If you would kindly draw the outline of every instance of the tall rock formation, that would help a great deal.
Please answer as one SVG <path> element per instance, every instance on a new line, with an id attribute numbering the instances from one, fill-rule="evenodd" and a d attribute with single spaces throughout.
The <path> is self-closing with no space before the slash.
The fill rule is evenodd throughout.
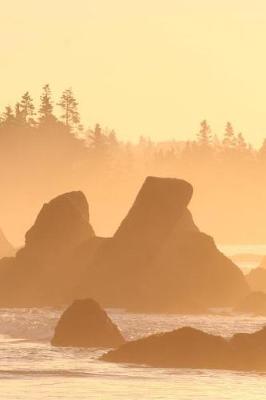
<path id="1" fill-rule="evenodd" d="M 18 251 L 15 258 L 3 259 L 0 263 L 0 278 L 1 282 L 0 299 L 0 305 L 48 305 L 60 304 L 72 299 L 72 288 L 79 273 L 74 261 L 74 255 L 77 248 L 87 241 L 94 239 L 95 235 L 89 221 L 89 210 L 87 201 L 82 192 L 71 192 L 59 196 L 43 206 L 33 226 L 26 234 L 24 247 Z M 68 263 L 71 258 L 72 262 Z"/>
<path id="2" fill-rule="evenodd" d="M 233 306 L 248 293 L 249 288 L 240 269 L 217 249 L 211 237 L 198 230 L 187 207 L 191 199 L 193 191 L 192 186 L 187 182 L 179 179 L 147 177 L 131 209 L 112 238 L 97 238 L 89 222 L 89 212 L 86 197 L 80 192 L 72 192 L 61 195 L 44 205 L 33 226 L 26 234 L 25 247 L 18 252 L 15 258 L 3 259 L 0 263 L 0 305 L 11 306 L 31 306 L 68 304 L 76 298 L 92 297 L 105 306 L 118 307 L 140 312 L 206 312 L 209 307 Z"/>
<path id="3" fill-rule="evenodd" d="M 188 182 L 178 179 L 147 177 L 131 209 L 112 239 L 105 242 L 90 264 L 87 290 L 91 296 L 108 306 L 121 307 L 134 311 L 169 312 L 201 312 L 210 307 L 218 307 L 234 305 L 238 300 L 248 293 L 249 288 L 240 269 L 217 249 L 211 237 L 198 230 L 187 207 L 192 197 L 193 189 Z"/>

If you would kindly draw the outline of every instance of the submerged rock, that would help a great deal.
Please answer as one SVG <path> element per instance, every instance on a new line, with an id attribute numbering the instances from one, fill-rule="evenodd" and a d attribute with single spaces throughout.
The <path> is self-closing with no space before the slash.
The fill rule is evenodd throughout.
<path id="1" fill-rule="evenodd" d="M 237 307 L 235 307 L 235 311 L 243 313 L 249 313 L 257 315 L 266 315 L 266 293 L 260 292 L 252 292 L 239 303 Z"/>
<path id="2" fill-rule="evenodd" d="M 100 307 L 98 303 L 91 299 L 76 300 L 62 315 L 55 329 L 55 333 L 51 343 L 55 346 L 74 347 L 115 347 L 120 345 L 125 342 L 125 341 L 117 326 L 113 323 L 104 310 Z"/>
<path id="3" fill-rule="evenodd" d="M 185 327 L 170 332 L 153 335 L 134 341 L 126 343 L 117 349 L 110 351 L 101 357 L 103 360 L 111 362 L 141 364 L 157 367 L 166 368 L 185 368 L 208 369 L 225 369 L 266 371 L 266 327 L 257 332 L 250 334 L 243 333 L 234 335 L 231 339 L 226 339 L 220 336 L 214 336 L 193 328 Z"/>

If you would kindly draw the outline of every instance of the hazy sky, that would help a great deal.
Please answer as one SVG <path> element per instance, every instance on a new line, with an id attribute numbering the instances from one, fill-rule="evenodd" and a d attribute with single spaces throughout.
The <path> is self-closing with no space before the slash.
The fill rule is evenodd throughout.
<path id="1" fill-rule="evenodd" d="M 266 28 L 266 0 L 74 0 L 10 0 L 6 2 L 0 0 L 0 35 L 1 41 L 0 108 L 7 103 L 12 104 L 28 89 L 38 101 L 41 86 L 49 81 L 56 97 L 65 88 L 71 85 L 79 101 L 83 122 L 90 125 L 99 122 L 116 130 L 120 138 L 135 139 L 142 133 L 157 141 L 170 138 L 181 139 L 192 137 L 197 130 L 200 120 L 207 118 L 215 131 L 220 134 L 227 120 L 232 121 L 237 131 L 241 131 L 255 144 L 259 144 L 266 135 L 266 55 L 265 50 Z"/>

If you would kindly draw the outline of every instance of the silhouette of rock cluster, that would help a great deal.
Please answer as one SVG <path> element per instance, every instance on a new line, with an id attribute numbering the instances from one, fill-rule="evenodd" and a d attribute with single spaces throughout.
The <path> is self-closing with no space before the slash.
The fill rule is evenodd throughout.
<path id="1" fill-rule="evenodd" d="M 138 340 L 126 343 L 117 349 L 112 350 L 101 358 L 106 361 L 113 362 L 139 364 L 143 364 L 155 367 L 172 368 L 220 369 L 266 371 L 266 327 L 252 334 L 242 333 L 234 335 L 231 339 L 226 339 L 220 336 L 212 335 L 190 327 L 186 327 L 170 332 L 152 335 Z"/>
<path id="2" fill-rule="evenodd" d="M 56 327 L 54 336 L 51 343 L 55 346 L 74 347 L 116 347 L 124 343 L 125 341 L 117 326 L 113 323 L 104 310 L 100 307 L 98 303 L 91 299 L 84 299 L 82 300 L 76 300 L 62 315 Z"/>
<path id="3" fill-rule="evenodd" d="M 209 307 L 233 306 L 250 291 L 241 270 L 219 251 L 211 237 L 198 230 L 187 207 L 192 197 L 193 189 L 189 183 L 180 179 L 147 177 L 131 209 L 112 238 L 102 238 L 96 237 L 89 221 L 89 213 L 87 200 L 81 192 L 72 192 L 61 195 L 44 205 L 31 229 L 26 234 L 25 247 L 18 252 L 15 258 L 11 258 L 0 261 L 0 304 L 7 306 L 32 306 L 68 304 L 76 298 L 92 297 L 105 306 L 119 307 L 138 312 L 207 312 Z"/>

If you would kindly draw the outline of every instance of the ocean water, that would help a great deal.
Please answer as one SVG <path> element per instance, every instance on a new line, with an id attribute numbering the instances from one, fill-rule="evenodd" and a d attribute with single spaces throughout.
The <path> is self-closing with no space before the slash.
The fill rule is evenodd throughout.
<path id="1" fill-rule="evenodd" d="M 43 308 L 45 309 L 0 309 L 0 400 L 147 400 L 230 400 L 266 400 L 266 374 L 252 372 L 246 373 L 233 371 L 180 369 L 164 369 L 122 364 L 113 364 L 98 360 L 99 356 L 106 350 L 98 349 L 84 349 L 54 348 L 49 344 L 57 321 L 63 309 Z M 127 339 L 133 339 L 157 332 L 167 331 L 184 326 L 192 326 L 208 332 L 228 337 L 237 332 L 254 332 L 266 324 L 266 317 L 258 317 L 226 313 L 222 315 L 195 315 L 135 314 L 127 313 L 122 310 L 108 310 L 109 314 Z M 243 248 L 237 249 L 223 247 L 222 250 L 229 255 L 247 253 L 252 253 Z M 266 247 L 258 253 L 259 249 L 251 249 L 254 254 L 266 254 Z"/>
<path id="2" fill-rule="evenodd" d="M 55 324 L 62 310 L 48 309 L 16 309 L 10 310 L 1 309 L 0 317 L 0 400 L 49 400 L 53 399 L 76 400 L 92 399 L 97 400 L 117 400 L 121 399 L 134 400 L 156 400 L 161 399 L 198 400 L 202 399 L 215 400 L 229 399 L 244 400 L 266 399 L 266 374 L 246 373 L 229 371 L 149 368 L 144 366 L 136 366 L 121 364 L 114 364 L 101 361 L 97 359 L 105 350 L 94 349 L 90 350 L 86 349 L 54 348 L 49 343 Z M 199 315 L 195 316 L 138 314 L 131 314 L 116 310 L 108 310 L 110 315 L 119 326 L 126 338 L 133 339 L 155 332 L 165 331 L 184 326 L 193 326 L 208 332 L 229 336 L 236 332 L 253 332 L 266 324 L 266 317 L 257 317 L 233 315 Z"/>

